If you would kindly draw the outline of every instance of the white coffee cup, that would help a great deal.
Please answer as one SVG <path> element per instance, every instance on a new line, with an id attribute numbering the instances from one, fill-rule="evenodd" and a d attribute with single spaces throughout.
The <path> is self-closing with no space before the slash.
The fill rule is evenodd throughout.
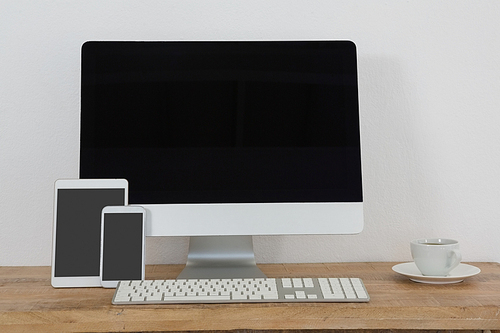
<path id="1" fill-rule="evenodd" d="M 417 267 L 423 275 L 430 276 L 447 276 L 451 270 L 458 266 L 462 258 L 458 241 L 450 239 L 434 238 L 432 239 L 418 239 L 411 242 L 411 253 Z"/>

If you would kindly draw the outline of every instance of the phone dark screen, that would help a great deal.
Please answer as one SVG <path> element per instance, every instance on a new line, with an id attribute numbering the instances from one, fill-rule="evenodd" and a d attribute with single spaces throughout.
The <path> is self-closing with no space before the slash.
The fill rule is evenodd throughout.
<path id="1" fill-rule="evenodd" d="M 59 189 L 57 197 L 55 263 L 55 277 L 72 277 L 99 276 L 100 268 L 101 215 L 102 209 L 106 206 L 121 206 L 125 204 L 125 189 L 97 189 Z"/>
<path id="2" fill-rule="evenodd" d="M 140 213 L 104 213 L 103 266 L 102 280 L 107 281 L 132 280 L 138 280 L 142 279 L 142 273 L 143 229 L 143 215 Z"/>

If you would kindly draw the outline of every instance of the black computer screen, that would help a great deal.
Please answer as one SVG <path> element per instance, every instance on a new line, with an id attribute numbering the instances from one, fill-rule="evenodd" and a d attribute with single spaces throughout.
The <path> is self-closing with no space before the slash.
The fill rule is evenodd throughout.
<path id="1" fill-rule="evenodd" d="M 264 202 L 362 202 L 356 47 L 349 41 L 310 41 L 248 42 L 87 42 L 82 49 L 81 137 L 80 178 L 126 178 L 129 182 L 129 203 L 241 203 Z"/>

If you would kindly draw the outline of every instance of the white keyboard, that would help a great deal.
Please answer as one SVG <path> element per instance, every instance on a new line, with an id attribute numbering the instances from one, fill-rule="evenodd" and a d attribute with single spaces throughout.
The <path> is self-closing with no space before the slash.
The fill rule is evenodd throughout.
<path id="1" fill-rule="evenodd" d="M 261 302 L 369 302 L 369 295 L 362 281 L 358 278 L 256 278 L 252 279 L 192 279 L 121 281 L 116 289 L 112 302 L 116 305 L 133 304 L 199 303 L 228 303 Z"/>

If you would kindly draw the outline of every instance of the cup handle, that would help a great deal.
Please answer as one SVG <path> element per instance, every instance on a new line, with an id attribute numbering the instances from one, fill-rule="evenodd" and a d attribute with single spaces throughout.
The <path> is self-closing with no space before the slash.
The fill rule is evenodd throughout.
<path id="1" fill-rule="evenodd" d="M 449 264 L 448 266 L 450 269 L 451 270 L 458 266 L 462 259 L 462 256 L 460 250 L 456 249 L 452 250 L 451 250 L 449 254 Z"/>

